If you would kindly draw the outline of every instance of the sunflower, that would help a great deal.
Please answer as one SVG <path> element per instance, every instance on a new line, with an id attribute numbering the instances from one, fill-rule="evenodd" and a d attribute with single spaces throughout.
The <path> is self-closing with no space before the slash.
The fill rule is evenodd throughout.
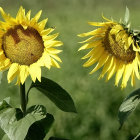
<path id="1" fill-rule="evenodd" d="M 54 31 L 54 28 L 49 28 L 45 29 L 45 25 L 46 25 L 48 19 L 45 19 L 39 22 L 38 21 L 41 15 L 42 11 L 40 11 L 33 17 L 35 18 L 30 18 L 31 13 L 30 9 L 25 15 L 25 9 L 22 7 L 20 7 L 15 19 L 4 11 L 0 6 L 0 12 L 4 20 L 5 21 L 0 21 L 0 71 L 6 70 L 9 69 L 8 72 L 7 78 L 9 83 L 16 77 L 17 77 L 17 83 L 19 84 L 23 84 L 28 76 L 30 75 L 33 82 L 37 79 L 41 82 L 41 66 L 44 66 L 50 69 L 52 65 L 58 68 L 60 67 L 57 61 L 61 62 L 61 59 L 56 55 L 62 51 L 55 48 L 61 46 L 63 42 L 59 41 L 55 40 L 55 39 L 58 35 L 58 33 L 52 35 L 48 35 L 53 31 Z"/>
<path id="2" fill-rule="evenodd" d="M 105 74 L 106 76 L 106 81 L 108 81 L 116 72 L 115 81 L 115 85 L 118 86 L 118 84 L 121 78 L 122 78 L 121 88 L 125 88 L 127 86 L 127 82 L 131 76 L 131 85 L 134 86 L 135 82 L 135 77 L 139 78 L 140 80 L 140 76 L 138 70 L 140 65 L 140 61 L 139 50 L 140 52 L 139 46 L 135 40 L 132 31 L 125 25 L 121 23 L 115 22 L 104 17 L 105 21 L 106 22 L 89 22 L 89 24 L 93 26 L 97 26 L 100 27 L 96 29 L 89 32 L 80 34 L 79 36 L 81 37 L 85 37 L 89 36 L 91 37 L 80 43 L 84 43 L 84 45 L 78 50 L 89 49 L 90 49 L 89 53 L 85 55 L 82 59 L 88 59 L 83 65 L 84 67 L 88 67 L 96 63 L 96 65 L 92 70 L 90 73 L 91 74 L 93 73 L 102 67 L 103 68 L 101 73 L 99 77 L 99 79 L 104 77 Z"/>

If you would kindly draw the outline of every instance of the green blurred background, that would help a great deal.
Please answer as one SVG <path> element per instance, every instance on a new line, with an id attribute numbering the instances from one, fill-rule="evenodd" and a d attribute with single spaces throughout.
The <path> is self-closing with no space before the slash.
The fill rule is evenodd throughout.
<path id="1" fill-rule="evenodd" d="M 45 140 L 47 140 L 49 136 L 55 136 L 63 138 L 67 138 L 73 140 L 131 140 L 139 131 L 140 126 L 139 124 L 140 110 L 139 108 L 133 113 L 120 131 L 118 130 L 119 126 L 117 115 L 118 111 L 120 105 L 123 100 L 130 92 L 139 87 L 140 83 L 138 80 L 136 86 L 132 88 L 129 82 L 126 89 L 122 90 L 118 87 L 114 87 L 114 76 L 110 81 L 105 84 L 105 79 L 98 81 L 98 77 L 101 70 L 92 75 L 88 74 L 92 67 L 88 68 L 83 68 L 82 65 L 84 62 L 80 59 L 87 52 L 85 51 L 79 52 L 77 51 L 81 44 L 78 44 L 78 42 L 83 40 L 77 36 L 77 34 L 85 32 L 95 28 L 89 26 L 87 23 L 89 21 L 103 21 L 101 17 L 102 12 L 108 18 L 112 17 L 119 22 L 119 19 L 124 17 L 125 8 L 126 6 L 129 8 L 131 17 L 130 18 L 133 29 L 134 28 L 140 29 L 140 1 L 136 0 L 68 0 L 0 0 L 0 6 L 4 8 L 4 10 L 14 16 L 16 15 L 16 13 L 21 5 L 28 11 L 30 8 L 32 11 L 32 16 L 42 8 L 43 12 L 41 19 L 48 17 L 49 19 L 47 26 L 52 27 L 56 27 L 55 31 L 60 33 L 59 39 L 65 44 L 60 48 L 64 51 L 59 55 L 62 59 L 61 69 L 52 68 L 50 71 L 44 68 L 42 70 L 42 75 L 51 79 L 57 82 L 70 93 L 75 103 L 79 114 L 69 113 L 65 113 L 60 110 L 50 101 L 40 93 L 37 90 L 33 89 L 30 94 L 29 106 L 35 104 L 42 104 L 46 106 L 48 112 L 53 114 L 55 118 L 55 123 L 46 137 Z M 6 71 L 3 76 L 2 82 L 0 86 L 0 100 L 8 96 L 11 96 L 11 101 L 14 106 L 19 107 L 20 103 L 19 91 L 19 87 L 13 84 L 8 84 L 6 77 Z M 30 83 L 30 78 L 29 77 L 27 83 L 27 89 Z M 1 130 L 1 136 L 2 138 L 3 133 Z"/>

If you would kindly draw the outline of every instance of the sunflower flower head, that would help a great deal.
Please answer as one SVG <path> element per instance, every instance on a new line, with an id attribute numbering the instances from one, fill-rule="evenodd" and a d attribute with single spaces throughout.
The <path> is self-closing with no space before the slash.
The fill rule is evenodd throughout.
<path id="1" fill-rule="evenodd" d="M 130 28 L 129 24 L 126 24 L 113 21 L 108 19 L 103 16 L 105 20 L 105 22 L 89 22 L 90 25 L 98 27 L 98 28 L 89 32 L 80 34 L 79 36 L 81 37 L 85 37 L 89 36 L 90 37 L 81 43 L 85 43 L 84 44 L 79 50 L 90 49 L 89 53 L 85 55 L 82 59 L 89 59 L 82 66 L 87 67 L 91 66 L 96 63 L 96 65 L 90 73 L 91 74 L 98 70 L 98 69 L 102 68 L 102 71 L 99 77 L 99 79 L 104 77 L 105 73 L 106 75 L 106 81 L 107 81 L 115 74 L 116 74 L 115 79 L 115 85 L 118 86 L 118 84 L 122 77 L 121 87 L 124 88 L 127 86 L 127 82 L 131 76 L 131 85 L 133 86 L 135 83 L 135 77 L 139 78 L 140 80 L 140 76 L 138 70 L 140 63 L 140 58 L 139 53 L 140 49 L 138 44 L 136 40 L 135 39 L 133 32 Z"/>
<path id="2" fill-rule="evenodd" d="M 32 11 L 28 11 L 26 15 L 25 13 L 25 9 L 21 6 L 16 16 L 16 18 L 14 18 L 8 14 L 0 7 L 0 12 L 4 20 L 5 21 L 0 21 L 0 69 L 1 71 L 9 69 L 7 77 L 9 83 L 10 82 L 16 77 L 17 77 L 17 83 L 19 84 L 23 84 L 28 76 L 29 75 L 30 75 L 33 82 L 35 82 L 37 78 L 40 82 L 41 78 L 41 66 L 44 66 L 50 69 L 52 65 L 58 68 L 60 67 L 57 61 L 61 62 L 61 59 L 56 55 L 62 51 L 55 48 L 64 44 L 60 41 L 54 39 L 58 36 L 58 33 L 52 35 L 48 35 L 53 31 L 54 31 L 54 28 L 49 28 L 45 29 L 46 24 L 48 19 L 45 19 L 39 22 L 38 21 L 41 15 L 42 11 L 39 11 L 32 19 L 30 16 Z"/>

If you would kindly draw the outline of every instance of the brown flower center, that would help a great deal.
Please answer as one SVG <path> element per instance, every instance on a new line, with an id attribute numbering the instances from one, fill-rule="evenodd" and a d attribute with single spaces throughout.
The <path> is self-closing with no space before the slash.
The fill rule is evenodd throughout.
<path id="1" fill-rule="evenodd" d="M 132 45 L 130 46 L 129 47 L 127 50 L 124 48 L 124 45 L 128 45 L 124 42 L 126 41 L 120 40 L 119 43 L 116 39 L 116 38 L 115 34 L 110 34 L 111 29 L 108 29 L 108 30 L 105 35 L 103 42 L 105 49 L 108 50 L 109 54 L 110 53 L 117 58 L 127 63 L 131 62 L 135 59 L 136 53 L 137 52 L 133 51 Z"/>
<path id="2" fill-rule="evenodd" d="M 31 27 L 28 27 L 25 31 L 21 25 L 18 25 L 13 28 L 9 29 L 5 35 L 3 37 L 3 41 L 2 46 L 6 57 L 10 59 L 12 63 L 18 63 L 22 65 L 29 65 L 34 63 L 41 57 L 44 50 L 44 47 L 42 38 L 38 32 L 38 31 Z"/>

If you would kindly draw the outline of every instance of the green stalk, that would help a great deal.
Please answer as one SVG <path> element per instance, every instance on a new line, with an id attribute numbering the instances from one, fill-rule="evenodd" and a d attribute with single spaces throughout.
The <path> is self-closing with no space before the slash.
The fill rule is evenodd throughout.
<path id="1" fill-rule="evenodd" d="M 25 82 L 22 86 L 22 84 L 20 84 L 20 96 L 21 104 L 21 108 L 23 112 L 24 116 L 26 112 L 26 99 L 25 86 Z"/>

